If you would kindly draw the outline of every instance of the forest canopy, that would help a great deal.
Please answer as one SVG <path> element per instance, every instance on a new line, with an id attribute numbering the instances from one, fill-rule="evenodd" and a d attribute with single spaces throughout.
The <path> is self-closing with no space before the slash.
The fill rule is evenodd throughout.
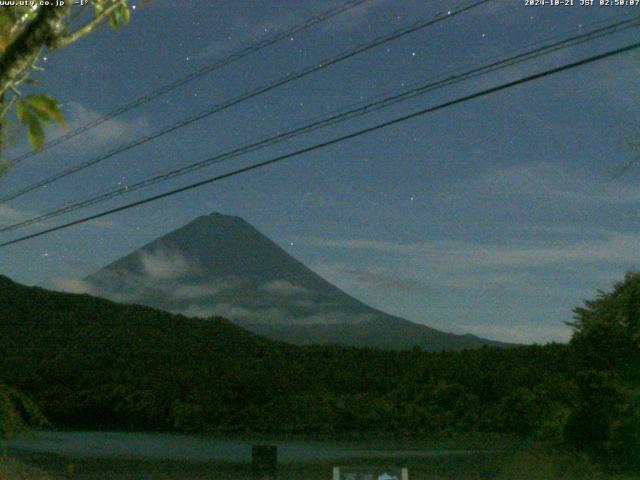
<path id="1" fill-rule="evenodd" d="M 191 319 L 140 306 L 123 305 L 85 295 L 64 294 L 18 285 L 5 278 L 1 279 L 0 302 L 5 309 L 0 321 L 0 381 L 28 394 L 54 425 L 67 427 L 208 432 L 243 432 L 319 434 L 399 434 L 417 436 L 454 435 L 466 432 L 496 432 L 568 444 L 616 466 L 634 466 L 640 456 L 638 393 L 638 307 L 640 303 L 640 276 L 631 274 L 612 291 L 576 310 L 575 332 L 570 345 L 523 346 L 508 349 L 487 347 L 459 352 L 388 351 L 327 346 L 296 347 L 268 340 L 246 331 L 221 318 Z"/>

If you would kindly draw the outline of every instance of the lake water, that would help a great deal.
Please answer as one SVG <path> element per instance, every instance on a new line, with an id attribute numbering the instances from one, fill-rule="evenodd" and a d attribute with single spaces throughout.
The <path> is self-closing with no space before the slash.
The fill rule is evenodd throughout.
<path id="1" fill-rule="evenodd" d="M 278 446 L 278 460 L 283 463 L 306 463 L 336 461 L 351 459 L 396 459 L 422 457 L 465 455 L 473 453 L 469 450 L 461 450 L 422 448 L 394 448 L 389 445 L 374 445 L 363 443 L 345 443 L 298 440 L 293 441 L 283 440 L 257 440 L 247 439 L 239 440 L 202 436 L 147 433 L 105 432 L 76 432 L 40 431 L 8 441 L 0 441 L 0 446 L 19 451 L 40 454 L 50 454 L 75 458 L 103 458 L 153 460 L 174 460 L 204 462 L 249 463 L 251 458 L 251 445 L 267 443 Z"/>

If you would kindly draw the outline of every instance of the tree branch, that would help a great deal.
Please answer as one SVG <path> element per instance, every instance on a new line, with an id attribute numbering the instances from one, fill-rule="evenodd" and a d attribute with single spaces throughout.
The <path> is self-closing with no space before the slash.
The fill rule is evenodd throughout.
<path id="1" fill-rule="evenodd" d="M 91 19 L 87 23 L 70 34 L 62 35 L 53 39 L 48 45 L 50 49 L 55 49 L 66 46 L 76 41 L 92 32 L 103 25 L 103 23 L 114 10 L 125 2 L 122 0 L 117 0 L 98 15 Z"/>
<path id="2" fill-rule="evenodd" d="M 17 81 L 36 59 L 43 45 L 47 45 L 54 39 L 61 34 L 64 29 L 64 19 L 70 10 L 70 2 L 63 6 L 54 7 L 50 6 L 42 7 L 36 16 L 7 48 L 0 58 L 0 95 Z"/>
<path id="3" fill-rule="evenodd" d="M 9 31 L 8 36 L 9 44 L 19 32 L 21 32 L 31 19 L 36 15 L 38 10 L 43 7 L 37 5 L 33 5 L 23 14 L 15 20 Z"/>

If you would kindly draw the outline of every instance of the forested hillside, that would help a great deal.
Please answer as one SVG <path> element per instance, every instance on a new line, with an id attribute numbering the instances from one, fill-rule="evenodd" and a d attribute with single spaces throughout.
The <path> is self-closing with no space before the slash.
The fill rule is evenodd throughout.
<path id="1" fill-rule="evenodd" d="M 577 310 L 576 334 L 571 345 L 523 346 L 509 349 L 490 347 L 458 352 L 389 351 L 326 346 L 298 347 L 272 341 L 246 331 L 221 318 L 201 320 L 166 313 L 146 307 L 122 305 L 88 296 L 65 294 L 21 286 L 5 278 L 0 278 L 0 384 L 11 385 L 31 397 L 55 426 L 65 427 L 212 432 L 248 432 L 326 434 L 391 434 L 426 436 L 479 432 L 507 433 L 566 443 L 619 466 L 633 463 L 640 446 L 638 399 L 638 317 L 640 276 L 634 275 L 616 287 L 616 291 Z M 605 324 L 606 336 L 599 333 Z"/>
<path id="2" fill-rule="evenodd" d="M 195 320 L 139 306 L 126 306 L 84 295 L 71 295 L 20 286 L 5 278 L 1 282 L 0 381 L 29 393 L 52 422 L 65 426 L 212 431 L 241 431 L 322 433 L 409 430 L 415 433 L 476 430 L 504 432 L 529 432 L 570 395 L 564 377 L 567 370 L 566 347 L 558 346 L 493 349 L 435 354 L 418 351 L 393 352 L 339 347 L 296 347 L 270 341 L 235 326 L 223 319 Z"/>

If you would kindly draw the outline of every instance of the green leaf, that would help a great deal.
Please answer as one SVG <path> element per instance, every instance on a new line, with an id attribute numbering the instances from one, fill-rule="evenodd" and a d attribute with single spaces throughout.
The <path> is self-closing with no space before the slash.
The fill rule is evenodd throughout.
<path id="1" fill-rule="evenodd" d="M 65 123 L 64 118 L 60 110 L 58 101 L 51 97 L 46 95 L 36 94 L 26 95 L 23 99 L 16 100 L 16 114 L 20 122 L 27 127 L 28 138 L 30 143 L 35 150 L 39 150 L 42 146 L 44 142 L 45 136 L 42 123 L 47 123 L 51 121 L 64 125 Z"/>
<path id="2" fill-rule="evenodd" d="M 13 23 L 13 19 L 8 9 L 0 9 L 0 30 L 4 30 L 5 28 L 9 28 L 11 27 Z"/>
<path id="3" fill-rule="evenodd" d="M 124 1 L 109 15 L 109 24 L 114 30 L 118 30 L 122 25 L 127 25 L 129 21 L 130 17 L 130 12 L 128 7 Z"/>
<path id="4" fill-rule="evenodd" d="M 104 6 L 99 2 L 94 2 L 96 1 L 93 2 L 94 8 L 94 15 L 96 18 L 100 16 L 104 10 Z"/>
<path id="5" fill-rule="evenodd" d="M 120 7 L 122 10 L 122 22 L 125 26 L 129 23 L 130 19 L 130 10 L 125 3 Z"/>
<path id="6" fill-rule="evenodd" d="M 18 99 L 15 103 L 16 109 L 16 114 L 20 122 L 25 123 L 26 123 L 26 119 L 29 112 L 28 106 L 23 102 L 19 100 Z"/>
<path id="7" fill-rule="evenodd" d="M 44 142 L 45 137 L 43 128 L 39 118 L 29 112 L 27 118 L 28 134 L 28 138 L 30 143 L 35 150 L 39 150 L 42 146 Z"/>
<path id="8" fill-rule="evenodd" d="M 108 18 L 109 23 L 113 30 L 118 30 L 119 26 L 118 11 L 116 10 L 110 14 Z"/>
<path id="9" fill-rule="evenodd" d="M 52 120 L 60 124 L 64 124 L 65 123 L 63 115 L 61 114 L 58 102 L 52 97 L 44 95 L 28 95 L 25 99 L 25 101 L 34 113 L 42 120 L 46 122 Z"/>

